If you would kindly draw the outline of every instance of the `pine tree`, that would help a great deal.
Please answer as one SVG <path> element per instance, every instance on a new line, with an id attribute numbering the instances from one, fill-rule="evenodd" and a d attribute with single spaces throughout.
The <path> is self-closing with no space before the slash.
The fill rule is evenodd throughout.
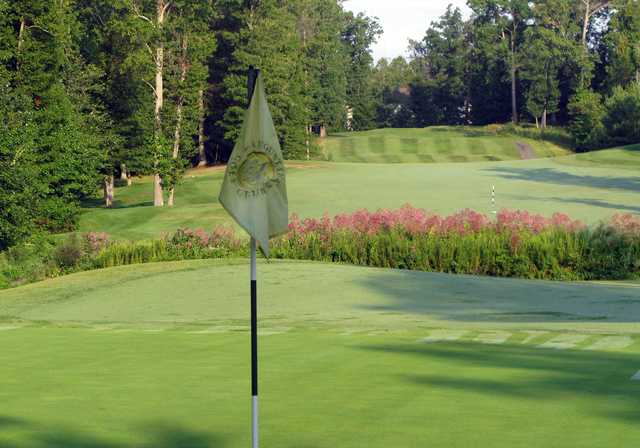
<path id="1" fill-rule="evenodd" d="M 232 49 L 227 48 L 229 64 L 227 72 L 221 82 L 220 102 L 226 109 L 218 124 L 223 131 L 225 140 L 232 142 L 236 140 L 246 104 L 246 78 L 247 68 L 252 65 L 262 70 L 271 111 L 276 129 L 279 135 L 285 158 L 300 158 L 305 152 L 305 125 L 307 121 L 307 104 L 304 94 L 302 62 L 300 55 L 301 44 L 296 29 L 296 18 L 289 2 L 281 0 L 252 1 L 248 7 L 227 4 L 227 8 L 236 10 L 231 13 L 241 25 L 236 36 L 224 36 L 230 39 L 223 45 L 230 45 Z M 227 24 L 233 27 L 238 23 Z"/>
<path id="2" fill-rule="evenodd" d="M 346 27 L 343 33 L 343 39 L 349 60 L 347 66 L 347 80 L 346 99 L 351 115 L 348 120 L 347 127 L 351 130 L 364 130 L 374 128 L 376 111 L 375 94 L 373 83 L 373 59 L 370 48 L 382 31 L 381 27 L 377 21 L 368 17 L 361 13 L 357 15 L 346 13 Z"/>

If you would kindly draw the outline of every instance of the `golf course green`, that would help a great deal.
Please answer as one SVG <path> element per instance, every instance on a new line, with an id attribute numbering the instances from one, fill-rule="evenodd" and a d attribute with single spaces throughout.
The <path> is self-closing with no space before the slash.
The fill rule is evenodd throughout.
<path id="1" fill-rule="evenodd" d="M 262 262 L 258 265 L 261 422 L 261 441 L 266 446 L 289 448 L 487 447 L 498 448 L 563 447 L 635 447 L 640 445 L 640 380 L 640 317 L 640 282 L 575 283 L 520 280 L 380 269 L 307 262 Z M 152 263 L 84 272 L 0 291 L 0 448 L 238 447 L 250 444 L 248 261 L 232 259 Z M 333 161 L 287 162 L 289 211 L 305 217 L 410 205 L 446 214 L 470 207 L 491 216 L 491 188 L 495 187 L 497 208 L 519 209 L 550 215 L 558 210 L 592 225 L 617 213 L 638 213 L 640 145 L 574 155 L 548 142 L 529 141 L 536 158 L 522 158 L 512 137 L 472 136 L 445 128 L 426 132 L 389 130 L 329 138 L 324 149 Z M 99 198 L 85 203 L 79 230 L 107 232 L 114 239 L 152 239 L 182 227 L 210 229 L 219 224 L 233 224 L 216 199 L 224 173 L 222 166 L 190 170 L 176 192 L 176 207 L 152 207 L 150 178 L 136 178 L 132 186 L 116 188 L 114 209 L 103 209 Z"/>
<path id="2" fill-rule="evenodd" d="M 563 283 L 483 278 L 310 263 L 276 262 L 259 264 L 262 440 L 265 446 L 292 447 L 528 447 L 632 447 L 640 444 L 640 381 L 630 380 L 640 367 L 640 283 Z M 177 262 L 130 266 L 81 273 L 0 292 L 0 447 L 235 447 L 249 444 L 249 346 L 246 260 Z"/>
<path id="3" fill-rule="evenodd" d="M 639 213 L 638 194 L 640 190 L 640 179 L 636 174 L 640 164 L 640 145 L 552 158 L 498 162 L 378 164 L 372 163 L 291 162 L 287 167 L 289 210 L 303 217 L 318 217 L 326 212 L 331 215 L 363 209 L 397 208 L 407 204 L 448 215 L 466 207 L 488 214 L 492 213 L 491 190 L 495 185 L 497 209 L 519 209 L 549 215 L 560 211 L 589 223 L 595 223 L 616 213 Z M 136 179 L 133 186 L 116 189 L 114 209 L 104 209 L 98 199 L 85 208 L 80 225 L 81 231 L 104 231 L 116 238 L 135 239 L 155 238 L 164 232 L 172 232 L 181 227 L 212 229 L 216 225 L 232 223 L 217 199 L 224 172 L 220 167 L 200 170 L 191 170 L 176 191 L 176 207 L 154 208 L 151 202 L 152 184 L 149 178 Z"/>

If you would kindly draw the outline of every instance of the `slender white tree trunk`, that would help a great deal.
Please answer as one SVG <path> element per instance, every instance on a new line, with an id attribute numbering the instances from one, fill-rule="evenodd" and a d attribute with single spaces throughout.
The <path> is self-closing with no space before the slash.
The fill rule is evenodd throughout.
<path id="1" fill-rule="evenodd" d="M 106 208 L 110 208 L 113 206 L 114 194 L 115 191 L 114 186 L 114 175 L 109 175 L 104 178 L 104 183 L 103 187 L 104 191 L 104 204 Z"/>
<path id="2" fill-rule="evenodd" d="M 162 118 L 161 114 L 164 103 L 163 78 L 164 72 L 164 47 L 161 36 L 155 52 L 155 89 L 154 122 L 156 137 L 159 137 L 162 126 Z M 162 180 L 158 169 L 159 161 L 155 159 L 154 166 L 154 206 L 164 206 L 163 190 L 162 185 Z M 165 16 L 167 6 L 164 0 L 157 0 L 156 6 L 157 18 L 156 26 L 160 32 L 164 26 Z"/>
<path id="3" fill-rule="evenodd" d="M 174 135 L 174 143 L 172 156 L 175 161 L 179 156 L 181 133 L 181 128 L 183 117 L 184 96 L 183 96 L 182 91 L 177 101 L 176 112 L 176 123 Z M 180 87 L 183 87 L 187 73 L 187 57 L 188 41 L 186 36 L 183 36 L 181 45 L 180 68 Z M 174 206 L 175 185 L 171 185 L 168 200 L 168 206 Z"/>
<path id="4" fill-rule="evenodd" d="M 511 88 L 512 117 L 512 122 L 517 125 L 518 122 L 517 100 L 516 71 L 516 66 L 515 43 L 515 37 L 512 33 L 511 38 L 511 62 L 510 66 Z M 515 26 L 514 29 L 515 32 Z"/>
<path id="5" fill-rule="evenodd" d="M 205 117 L 204 104 L 204 90 L 200 88 L 198 97 L 199 117 L 198 138 L 198 142 L 199 162 L 198 166 L 203 167 L 207 165 L 206 153 L 205 149 L 204 138 L 204 121 Z"/>
<path id="6" fill-rule="evenodd" d="M 127 171 L 126 164 L 122 163 L 120 167 L 120 180 L 122 181 L 126 181 L 128 180 L 128 176 Z"/>

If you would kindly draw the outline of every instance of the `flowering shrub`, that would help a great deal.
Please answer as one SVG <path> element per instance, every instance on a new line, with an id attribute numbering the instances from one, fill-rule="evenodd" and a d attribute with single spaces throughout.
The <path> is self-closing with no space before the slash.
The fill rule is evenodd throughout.
<path id="1" fill-rule="evenodd" d="M 397 210 L 358 211 L 333 217 L 326 215 L 318 219 L 301 219 L 294 214 L 290 220 L 289 233 L 271 241 L 271 253 L 274 258 L 311 260 L 348 263 L 357 265 L 494 276 L 565 280 L 625 279 L 640 277 L 640 217 L 628 214 L 614 216 L 608 221 L 590 228 L 564 214 L 556 213 L 550 218 L 524 211 L 501 210 L 493 220 L 480 213 L 466 209 L 448 216 L 442 216 L 406 205 Z M 14 248 L 0 255 L 0 288 L 75 271 L 139 263 L 188 259 L 248 256 L 247 240 L 237 237 L 232 227 L 217 227 L 212 231 L 181 229 L 159 240 L 147 241 L 111 241 L 107 234 L 91 232 L 78 239 L 75 235 L 54 246 L 49 243 L 35 247 Z"/>
<path id="2" fill-rule="evenodd" d="M 109 234 L 102 232 L 90 232 L 85 234 L 84 233 L 84 238 L 85 244 L 89 251 L 94 252 L 98 252 L 108 246 L 109 242 Z"/>
<path id="3" fill-rule="evenodd" d="M 166 237 L 166 247 L 168 252 L 172 258 L 180 259 L 189 258 L 222 258 L 238 251 L 242 246 L 242 241 L 236 238 L 233 228 L 223 227 L 218 227 L 212 231 L 214 232 L 208 233 L 202 229 L 190 230 L 192 229 L 180 229 L 173 234 Z"/>
<path id="4" fill-rule="evenodd" d="M 289 226 L 289 233 L 274 241 L 273 257 L 341 262 L 361 265 L 431 271 L 500 276 L 565 280 L 628 278 L 638 276 L 640 267 L 640 219 L 627 215 L 614 217 L 611 221 L 592 229 L 564 214 L 556 213 L 550 218 L 524 211 L 501 210 L 493 221 L 484 215 L 469 209 L 444 217 L 406 205 L 398 210 L 359 211 L 330 218 L 326 215 L 319 219 L 300 219 L 294 215 Z"/>
<path id="5" fill-rule="evenodd" d="M 609 226 L 615 230 L 615 231 L 625 235 L 640 236 L 640 217 L 635 216 L 631 214 L 616 214 L 610 219 Z"/>

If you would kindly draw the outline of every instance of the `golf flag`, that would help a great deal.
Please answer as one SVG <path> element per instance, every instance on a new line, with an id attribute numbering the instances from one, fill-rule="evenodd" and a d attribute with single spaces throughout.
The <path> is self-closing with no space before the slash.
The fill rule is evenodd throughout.
<path id="1" fill-rule="evenodd" d="M 241 132 L 229 160 L 219 198 L 220 202 L 227 211 L 258 243 L 265 256 L 269 257 L 269 238 L 285 233 L 288 229 L 288 204 L 283 160 L 277 135 L 275 130 L 265 94 L 262 76 L 258 74 L 249 107 L 245 114 Z"/>

